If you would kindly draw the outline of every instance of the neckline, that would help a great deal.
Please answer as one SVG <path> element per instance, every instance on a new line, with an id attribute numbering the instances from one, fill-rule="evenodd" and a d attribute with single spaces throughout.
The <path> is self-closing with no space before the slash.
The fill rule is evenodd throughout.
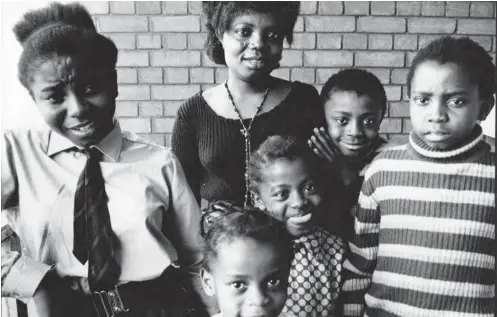
<path id="1" fill-rule="evenodd" d="M 478 124 L 472 132 L 473 135 L 472 138 L 465 143 L 458 147 L 454 149 L 444 150 L 437 150 L 431 149 L 413 130 L 409 135 L 409 140 L 408 144 L 413 151 L 423 157 L 430 159 L 441 160 L 450 160 L 454 159 L 458 157 L 465 156 L 474 151 L 477 146 L 483 140 L 483 135 L 481 127 Z"/>
<path id="2" fill-rule="evenodd" d="M 291 87 L 290 91 L 286 97 L 278 104 L 270 110 L 268 111 L 259 113 L 255 118 L 259 118 L 267 114 L 269 115 L 270 114 L 276 112 L 277 109 L 281 108 L 281 105 L 287 102 L 294 93 L 295 89 L 297 83 L 301 83 L 298 81 L 295 81 L 291 82 Z M 197 94 L 201 100 L 205 105 L 209 112 L 216 117 L 226 121 L 232 122 L 236 122 L 240 123 L 239 118 L 227 118 L 220 115 L 215 112 L 209 105 L 203 96 L 203 90 L 200 90 Z M 251 120 L 251 118 L 246 118 L 241 120 L 243 120 L 243 122 L 247 122 Z"/>

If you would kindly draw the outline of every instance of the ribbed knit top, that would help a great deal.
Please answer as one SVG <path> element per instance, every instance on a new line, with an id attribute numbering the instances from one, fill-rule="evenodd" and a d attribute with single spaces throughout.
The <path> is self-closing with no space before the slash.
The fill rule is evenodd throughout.
<path id="1" fill-rule="evenodd" d="M 395 316 L 444 316 L 465 317 L 469 316 L 492 317 L 496 300 L 494 284 L 495 246 L 495 153 L 490 153 L 490 147 L 481 140 L 481 129 L 478 125 L 469 142 L 456 149 L 445 151 L 433 151 L 415 133 L 411 133 L 409 144 L 387 149 L 378 155 L 367 171 L 358 202 L 358 208 L 354 209 L 355 221 L 355 236 L 349 245 L 351 253 L 344 265 L 344 279 L 343 292 L 345 316 Z"/>
<path id="2" fill-rule="evenodd" d="M 172 139 L 172 147 L 182 165 L 189 183 L 197 198 L 201 197 L 209 201 L 223 199 L 243 203 L 245 191 L 245 141 L 240 131 L 242 127 L 238 119 L 230 119 L 222 117 L 215 113 L 202 96 L 202 91 L 187 100 L 179 109 L 174 127 Z M 323 109 L 320 105 L 319 95 L 314 87 L 300 82 L 293 82 L 290 93 L 281 103 L 271 110 L 260 114 L 255 118 L 251 131 L 251 146 L 254 151 L 268 136 L 277 134 L 290 135 L 306 139 L 311 137 L 313 127 L 324 126 L 325 122 Z M 244 123 L 247 127 L 251 119 L 246 119 Z"/>

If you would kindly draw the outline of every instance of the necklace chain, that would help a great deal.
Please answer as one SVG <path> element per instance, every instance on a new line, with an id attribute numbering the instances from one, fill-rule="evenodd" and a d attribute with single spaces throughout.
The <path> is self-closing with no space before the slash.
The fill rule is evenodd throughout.
<path id="1" fill-rule="evenodd" d="M 240 131 L 245 141 L 245 195 L 245 199 L 244 206 L 252 205 L 252 200 L 248 198 L 251 197 L 249 187 L 248 168 L 251 151 L 251 142 L 250 138 L 251 136 L 250 131 L 255 118 L 261 110 L 267 98 L 269 91 L 269 87 L 265 90 L 264 95 L 260 104 L 257 108 L 255 113 L 251 119 L 247 128 L 244 123 L 241 115 L 235 104 L 233 97 L 230 91 L 226 80 L 224 84 L 229 98 L 234 110 L 237 115 L 242 127 Z"/>

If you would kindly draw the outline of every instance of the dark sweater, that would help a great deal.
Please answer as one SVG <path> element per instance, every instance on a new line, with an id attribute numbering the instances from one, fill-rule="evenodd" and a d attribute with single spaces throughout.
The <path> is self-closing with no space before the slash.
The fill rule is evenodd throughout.
<path id="1" fill-rule="evenodd" d="M 196 197 L 200 202 L 200 197 L 209 201 L 224 199 L 240 203 L 244 203 L 245 187 L 245 148 L 244 139 L 240 131 L 242 127 L 238 119 L 229 119 L 219 116 L 213 111 L 199 92 L 187 100 L 179 109 L 174 126 L 172 140 L 172 147 L 182 165 L 189 183 Z M 323 109 L 320 105 L 319 95 L 314 87 L 300 82 L 294 82 L 290 93 L 281 103 L 271 110 L 257 116 L 251 130 L 251 143 L 252 151 L 257 149 L 262 142 L 269 136 L 277 134 L 284 135 L 292 135 L 306 140 L 311 136 L 313 127 L 324 126 L 325 122 Z M 247 127 L 251 119 L 245 119 L 244 123 Z"/>

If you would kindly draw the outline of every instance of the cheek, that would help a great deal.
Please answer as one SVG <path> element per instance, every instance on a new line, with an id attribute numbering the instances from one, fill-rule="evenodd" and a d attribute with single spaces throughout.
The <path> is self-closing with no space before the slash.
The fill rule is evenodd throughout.
<path id="1" fill-rule="evenodd" d="M 43 119 L 52 129 L 57 130 L 59 131 L 65 119 L 64 112 L 62 109 L 54 109 L 52 106 L 41 103 L 38 104 L 38 109 L 40 114 Z"/>
<path id="2" fill-rule="evenodd" d="M 330 121 L 328 121 L 328 132 L 331 139 L 335 141 L 337 140 L 343 135 L 344 127 L 340 126 L 338 123 Z"/>

